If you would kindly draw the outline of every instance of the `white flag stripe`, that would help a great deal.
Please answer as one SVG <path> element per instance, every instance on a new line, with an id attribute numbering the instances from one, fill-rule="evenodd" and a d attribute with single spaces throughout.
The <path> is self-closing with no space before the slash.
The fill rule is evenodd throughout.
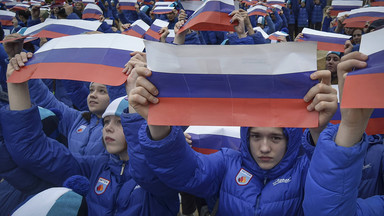
<path id="1" fill-rule="evenodd" d="M 186 10 L 195 11 L 205 2 L 201 1 L 184 1 L 180 4 L 182 4 L 184 9 Z"/>
<path id="2" fill-rule="evenodd" d="M 359 13 L 374 12 L 384 13 L 384 7 L 369 7 L 365 8 L 360 8 L 352 10 L 351 10 L 349 15 L 353 15 Z"/>
<path id="3" fill-rule="evenodd" d="M 169 22 L 159 19 L 156 19 L 153 23 L 152 25 L 158 26 L 162 28 L 163 27 L 165 27 L 169 25 Z"/>
<path id="4" fill-rule="evenodd" d="M 360 47 L 360 52 L 366 54 L 366 55 L 370 55 L 379 51 L 380 51 L 384 50 L 384 44 L 382 41 L 384 37 L 384 29 L 380 29 L 370 33 L 362 35 L 362 37 Z"/>
<path id="5" fill-rule="evenodd" d="M 85 12 L 87 9 L 91 9 L 99 11 L 102 15 L 103 13 L 103 12 L 99 6 L 95 4 L 87 4 L 85 8 L 84 9 Z"/>
<path id="6" fill-rule="evenodd" d="M 318 35 L 320 36 L 331 37 L 336 38 L 349 39 L 351 36 L 335 33 L 334 33 L 319 31 L 307 28 L 304 28 L 302 32 L 304 34 Z"/>
<path id="7" fill-rule="evenodd" d="M 16 13 L 10 11 L 0 10 L 0 15 L 6 16 L 10 16 L 15 17 Z"/>
<path id="8" fill-rule="evenodd" d="M 332 1 L 332 6 L 360 6 L 360 8 L 363 4 L 363 1 Z"/>
<path id="9" fill-rule="evenodd" d="M 192 134 L 208 134 L 225 136 L 237 138 L 240 138 L 240 127 L 224 126 L 191 126 L 184 132 Z"/>
<path id="10" fill-rule="evenodd" d="M 46 26 L 54 24 L 68 26 L 74 26 L 80 28 L 86 29 L 90 31 L 95 31 L 101 24 L 98 20 L 96 21 L 91 21 L 75 19 L 50 19 L 50 18 L 45 21 L 45 22 L 29 27 L 24 33 L 24 35 L 27 35 L 40 29 L 41 29 Z"/>
<path id="11" fill-rule="evenodd" d="M 265 75 L 296 73 L 301 72 L 316 71 L 316 54 L 317 44 L 314 42 L 292 43 L 266 44 L 254 46 L 255 45 L 241 45 L 233 46 L 211 45 L 210 46 L 198 45 L 178 46 L 150 41 L 145 41 L 146 48 L 147 52 L 148 68 L 154 71 L 173 73 L 200 74 L 267 74 Z M 296 64 L 298 59 L 300 59 L 300 64 Z"/>
<path id="12" fill-rule="evenodd" d="M 161 6 L 165 6 L 166 7 L 170 6 L 173 2 L 156 2 L 155 5 L 156 7 Z"/>
<path id="13" fill-rule="evenodd" d="M 131 25 L 133 26 L 137 25 L 141 28 L 146 31 L 151 27 L 142 20 L 140 19 L 138 20 L 137 20 Z"/>
<path id="14" fill-rule="evenodd" d="M 109 48 L 122 50 L 143 51 L 144 47 L 143 39 L 135 37 L 122 34 L 108 33 L 103 34 L 88 34 L 69 36 L 57 38 L 48 42 L 35 53 L 43 52 L 49 50 L 55 49 L 78 48 Z"/>
<path id="15" fill-rule="evenodd" d="M 255 31 L 256 31 L 260 32 L 265 39 L 268 39 L 269 35 L 260 27 L 256 27 L 252 29 Z"/>

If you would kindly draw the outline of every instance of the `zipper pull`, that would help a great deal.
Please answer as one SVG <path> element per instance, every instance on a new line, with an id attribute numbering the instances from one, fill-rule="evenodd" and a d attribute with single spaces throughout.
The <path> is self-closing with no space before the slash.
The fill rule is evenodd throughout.
<path id="1" fill-rule="evenodd" d="M 267 177 L 265 177 L 264 180 L 264 185 L 266 185 L 267 181 Z"/>
<path id="2" fill-rule="evenodd" d="M 123 162 L 121 170 L 120 175 L 123 175 L 125 167 L 126 164 L 124 163 Z"/>

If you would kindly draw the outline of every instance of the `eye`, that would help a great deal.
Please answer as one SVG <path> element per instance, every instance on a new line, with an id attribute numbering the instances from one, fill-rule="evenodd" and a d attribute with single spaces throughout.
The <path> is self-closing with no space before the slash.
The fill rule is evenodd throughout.
<path id="1" fill-rule="evenodd" d="M 108 119 L 104 119 L 104 125 L 108 125 L 110 122 L 110 120 Z"/>
<path id="2" fill-rule="evenodd" d="M 279 136 L 272 136 L 272 140 L 275 144 L 276 143 L 280 142 L 283 138 Z"/>

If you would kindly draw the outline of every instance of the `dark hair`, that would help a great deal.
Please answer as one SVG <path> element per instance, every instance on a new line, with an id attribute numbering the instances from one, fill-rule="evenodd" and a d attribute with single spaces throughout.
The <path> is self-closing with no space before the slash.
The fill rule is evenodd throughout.
<path id="1" fill-rule="evenodd" d="M 82 117 L 88 122 L 90 122 L 91 118 L 91 114 L 93 113 L 89 112 L 84 112 L 83 114 L 82 112 Z"/>
<path id="2" fill-rule="evenodd" d="M 57 14 L 58 17 L 63 18 L 67 18 L 68 14 L 67 16 L 65 8 L 60 8 Z"/>
<path id="3" fill-rule="evenodd" d="M 29 11 L 21 10 L 19 12 L 18 10 L 18 15 L 26 19 L 27 21 L 31 15 Z"/>
<path id="4" fill-rule="evenodd" d="M 367 32 L 369 32 L 375 29 L 375 30 L 380 29 L 384 27 L 384 19 L 380 19 L 373 21 L 368 28 Z"/>

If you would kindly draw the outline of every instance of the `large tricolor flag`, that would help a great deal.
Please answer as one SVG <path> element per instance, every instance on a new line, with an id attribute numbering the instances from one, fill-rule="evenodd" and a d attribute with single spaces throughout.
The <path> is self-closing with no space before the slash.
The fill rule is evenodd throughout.
<path id="1" fill-rule="evenodd" d="M 209 154 L 214 153 L 218 151 L 222 148 L 228 148 L 236 150 L 240 150 L 240 127 L 214 126 L 190 126 L 185 132 L 191 135 L 192 141 L 192 148 L 196 151 L 205 154 Z"/>
<path id="2" fill-rule="evenodd" d="M 139 38 L 143 38 L 145 33 L 147 32 L 150 27 L 150 26 L 146 24 L 143 20 L 139 19 L 140 20 L 136 20 L 127 31 L 124 31 L 123 34 L 134 36 Z"/>
<path id="3" fill-rule="evenodd" d="M 349 16 L 346 20 L 345 18 L 344 23 L 346 27 L 363 28 L 364 28 L 365 25 L 367 21 L 371 22 L 378 19 L 383 19 L 384 17 L 384 7 L 369 7 L 365 8 L 361 8 L 353 10 L 350 11 Z"/>
<path id="4" fill-rule="evenodd" d="M 135 11 L 136 9 L 135 10 L 135 5 L 137 2 L 137 0 L 119 0 L 119 9 L 122 10 L 126 10 Z"/>
<path id="5" fill-rule="evenodd" d="M 371 6 L 384 6 L 384 0 L 374 0 L 376 1 L 371 1 Z"/>
<path id="6" fill-rule="evenodd" d="M 173 11 L 174 7 L 168 6 L 156 6 L 153 11 L 153 14 L 164 14 L 171 13 Z"/>
<path id="7" fill-rule="evenodd" d="M 103 13 L 103 12 L 98 5 L 94 4 L 87 4 L 82 14 L 82 19 L 94 19 L 98 20 Z"/>
<path id="8" fill-rule="evenodd" d="M 384 63 L 383 59 L 384 53 L 384 44 L 382 41 L 384 37 L 384 28 L 367 34 L 363 34 L 360 46 L 360 52 L 364 54 L 368 55 L 367 66 L 366 68 L 350 72 L 347 76 L 345 82 L 341 105 L 342 108 L 384 108 L 384 87 L 383 83 L 384 79 Z"/>
<path id="9" fill-rule="evenodd" d="M 369 135 L 378 134 L 384 134 L 384 109 L 375 109 L 372 114 L 370 118 L 365 132 Z M 340 108 L 340 104 L 338 104 L 338 108 L 336 113 L 335 114 L 332 118 L 331 123 L 335 124 L 339 124 L 341 121 L 341 115 Z M 338 86 L 336 85 L 332 85 L 332 87 L 338 91 Z M 338 99 L 340 103 L 340 98 L 338 93 Z"/>
<path id="10" fill-rule="evenodd" d="M 10 9 L 10 10 L 15 11 L 25 10 L 25 11 L 29 9 L 30 5 L 26 4 L 19 4 L 21 3 L 17 4 Z"/>
<path id="11" fill-rule="evenodd" d="M 230 23 L 231 18 L 229 15 L 235 8 L 233 0 L 207 0 L 194 12 L 188 20 L 183 26 L 180 30 L 180 33 L 187 29 L 190 29 L 202 31 L 232 31 L 234 30 L 233 26 L 235 25 Z"/>
<path id="12" fill-rule="evenodd" d="M 317 41 L 318 43 L 318 49 L 321 50 L 329 51 L 344 52 L 344 45 L 346 41 L 350 39 L 350 36 L 341 34 L 327 32 L 319 31 L 307 28 L 304 28 L 302 32 L 304 36 L 297 41 Z"/>
<path id="13" fill-rule="evenodd" d="M 258 16 L 258 15 L 262 16 L 266 16 L 267 14 L 267 9 L 269 9 L 265 6 L 261 5 L 256 5 L 252 7 L 250 7 L 247 11 L 249 16 L 254 16 L 252 15 Z"/>
<path id="14" fill-rule="evenodd" d="M 76 80 L 101 83 L 114 86 L 118 86 L 124 83 L 127 77 L 121 72 L 130 58 L 130 53 L 134 51 L 143 51 L 144 47 L 143 40 L 138 38 L 121 34 L 84 34 L 80 35 L 70 36 L 53 39 L 40 48 L 21 70 L 11 76 L 8 81 L 18 83 L 31 79 L 37 78 L 48 79 L 61 79 Z"/>
<path id="15" fill-rule="evenodd" d="M 352 1 L 337 0 L 333 0 L 332 3 L 332 8 L 330 14 L 332 16 L 337 16 L 339 12 L 349 11 L 355 9 L 357 9 L 363 6 L 363 1 L 358 0 Z"/>
<path id="16" fill-rule="evenodd" d="M 266 4 L 267 3 L 269 5 L 276 5 L 285 6 L 285 0 L 267 0 Z"/>
<path id="17" fill-rule="evenodd" d="M 149 79 L 158 88 L 160 104 L 150 106 L 148 124 L 163 125 L 204 125 L 227 126 L 254 126 L 277 127 L 318 127 L 318 112 L 308 112 L 303 98 L 306 93 L 317 81 L 312 81 L 309 77 L 316 69 L 316 43 L 287 43 L 260 45 L 228 46 L 213 45 L 209 46 L 199 45 L 179 46 L 149 41 L 145 41 L 147 53 L 148 68 L 152 71 L 152 75 Z"/>
<path id="18" fill-rule="evenodd" d="M 44 22 L 30 27 L 24 32 L 24 35 L 28 35 L 36 37 L 40 37 L 55 38 L 64 36 L 81 34 L 87 32 L 96 31 L 101 24 L 99 21 L 93 21 L 66 19 L 48 19 Z"/>
<path id="19" fill-rule="evenodd" d="M 277 31 L 273 33 L 268 36 L 268 40 L 269 39 L 272 41 L 278 41 L 278 37 L 282 36 L 286 37 L 289 35 L 286 33 L 281 31 Z"/>
<path id="20" fill-rule="evenodd" d="M 0 10 L 0 21 L 2 26 L 5 27 L 9 26 L 13 26 L 12 20 L 15 16 L 16 15 L 15 13 L 10 11 Z"/>
<path id="21" fill-rule="evenodd" d="M 161 37 L 161 35 L 159 32 L 161 28 L 166 27 L 169 25 L 169 22 L 160 19 L 156 19 L 152 24 L 145 34 L 143 39 L 155 41 L 159 41 Z"/>

